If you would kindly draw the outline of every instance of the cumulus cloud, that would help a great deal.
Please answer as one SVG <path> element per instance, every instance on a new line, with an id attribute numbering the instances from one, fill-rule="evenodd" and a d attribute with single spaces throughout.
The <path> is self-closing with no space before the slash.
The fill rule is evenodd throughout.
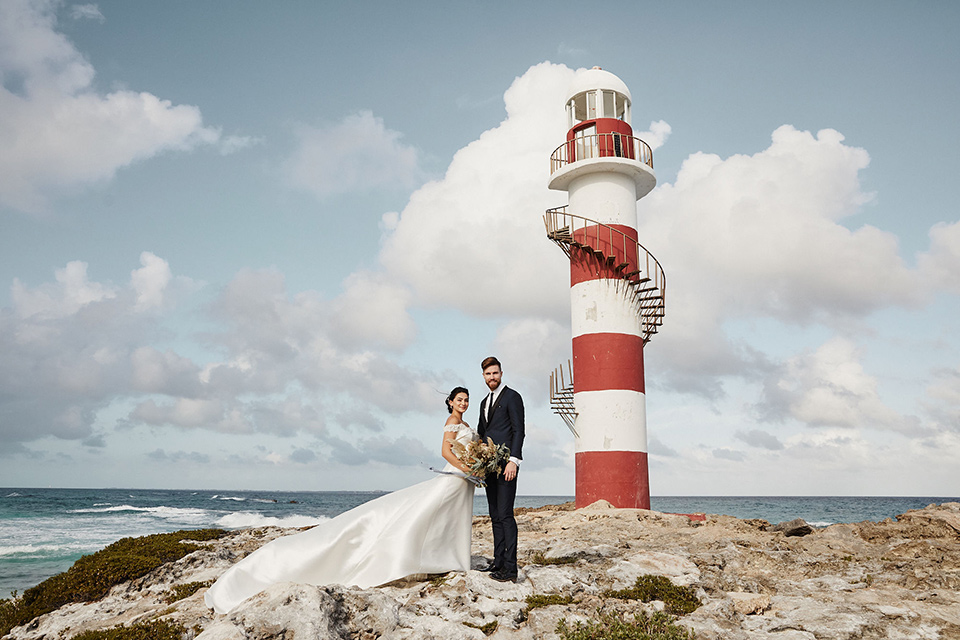
<path id="1" fill-rule="evenodd" d="M 380 257 L 384 269 L 413 289 L 418 304 L 454 306 L 475 316 L 542 317 L 564 318 L 568 313 L 568 270 L 565 255 L 545 238 L 542 219 L 544 209 L 561 203 L 563 196 L 546 191 L 548 157 L 566 133 L 563 99 L 575 72 L 563 66 L 543 62 L 516 79 L 504 95 L 507 119 L 456 153 L 443 179 L 421 186 L 391 225 Z M 467 295 L 450 296 L 452 291 L 465 291 Z"/>
<path id="2" fill-rule="evenodd" d="M 933 380 L 926 390 L 926 398 L 923 403 L 926 410 L 931 416 L 937 425 L 943 429 L 960 433 L 960 369 L 940 369 L 933 372 Z"/>
<path id="3" fill-rule="evenodd" d="M 376 346 L 394 350 L 401 350 L 412 342 L 416 335 L 416 326 L 408 311 L 412 296 L 405 287 L 392 282 L 383 275 L 361 270 L 349 276 L 343 284 L 344 292 L 334 301 L 332 318 L 333 324 L 332 329 L 338 340 L 346 344 Z"/>
<path id="4" fill-rule="evenodd" d="M 743 431 L 737 431 L 734 435 L 735 438 L 751 446 L 773 451 L 782 450 L 784 447 L 783 443 L 775 436 L 763 430 L 756 429 L 745 432 Z"/>
<path id="5" fill-rule="evenodd" d="M 934 288 L 956 294 L 960 294 L 960 221 L 949 224 L 940 223 L 933 226 L 929 231 L 930 245 L 929 250 L 918 255 L 918 268 L 922 276 L 918 281 Z"/>
<path id="6" fill-rule="evenodd" d="M 660 439 L 655 436 L 648 436 L 648 454 L 653 455 L 667 457 L 679 457 L 679 452 L 673 448 L 663 443 Z"/>
<path id="7" fill-rule="evenodd" d="M 567 363 L 570 357 L 570 329 L 551 319 L 526 318 L 507 322 L 498 331 L 493 346 L 493 352 L 496 353 L 511 377 L 517 375 L 527 379 L 526 389 L 536 384 L 543 385 L 542 392 L 536 395 L 546 397 L 548 378 L 545 373 Z"/>
<path id="8" fill-rule="evenodd" d="M 383 120 L 369 111 L 360 111 L 345 118 L 335 125 L 319 127 L 301 125 L 296 129 L 297 147 L 293 155 L 284 163 L 284 172 L 290 185 L 308 191 L 321 198 L 343 193 L 381 189 L 408 189 L 417 185 L 423 178 L 417 149 L 401 142 L 402 134 L 387 128 Z"/>
<path id="9" fill-rule="evenodd" d="M 97 21 L 101 23 L 105 22 L 105 18 L 96 4 L 78 4 L 72 6 L 70 9 L 70 17 L 75 20 L 79 20 L 88 19 Z"/>
<path id="10" fill-rule="evenodd" d="M 764 356 L 728 337 L 724 323 L 741 318 L 769 318 L 788 325 L 835 324 L 891 306 L 916 306 L 924 299 L 915 286 L 917 278 L 900 257 L 897 237 L 867 224 L 850 231 L 841 221 L 859 212 L 872 196 L 861 190 L 858 175 L 869 163 L 867 151 L 846 145 L 838 131 L 823 130 L 815 134 L 784 125 L 773 133 L 770 147 L 752 155 L 736 155 L 725 159 L 698 151 L 684 161 L 674 184 L 663 184 L 640 202 L 640 240 L 656 255 L 667 272 L 668 287 L 665 329 L 656 338 L 656 347 L 678 388 L 691 389 L 690 379 L 703 379 L 701 374 L 755 376 L 769 365 Z"/>
<path id="11" fill-rule="evenodd" d="M 734 450 L 727 448 L 717 448 L 712 451 L 712 455 L 716 458 L 738 462 L 741 462 L 746 459 L 745 452 Z"/>
<path id="12" fill-rule="evenodd" d="M 208 454 L 197 452 L 188 452 L 180 450 L 167 453 L 164 449 L 158 448 L 146 454 L 147 457 L 153 460 L 166 463 L 175 463 L 184 462 L 196 464 L 208 464 L 211 460 Z"/>
<path id="13" fill-rule="evenodd" d="M 113 402 L 126 401 L 133 405 L 123 424 L 196 429 L 239 434 L 262 433 L 289 436 L 299 433 L 325 435 L 327 426 L 325 402 L 334 402 L 336 420 L 376 431 L 384 427 L 375 412 L 398 414 L 435 410 L 445 374 L 409 369 L 374 348 L 382 348 L 382 336 L 362 335 L 362 326 L 346 337 L 337 311 L 345 303 L 326 299 L 314 291 L 288 294 L 283 276 L 275 270 L 241 270 L 207 309 L 211 319 L 219 323 L 219 329 L 202 337 L 206 345 L 223 355 L 203 362 L 152 344 L 170 305 L 167 294 L 184 278 L 174 275 L 167 261 L 147 251 L 125 285 L 113 285 L 91 280 L 86 263 L 75 261 L 56 271 L 55 281 L 31 287 L 15 279 L 11 289 L 11 307 L 0 309 L 0 375 L 0 439 L 9 442 L 32 440 L 49 435 L 70 439 L 93 439 L 99 412 Z M 378 291 L 376 283 L 349 281 L 346 288 L 358 286 L 366 293 L 389 299 L 390 291 Z"/>
<path id="14" fill-rule="evenodd" d="M 67 38 L 57 30 L 56 10 L 59 2 L 12 0 L 0 4 L 0 148 L 0 205 L 30 212 L 43 211 L 52 194 L 111 179 L 118 169 L 168 150 L 189 150 L 199 145 L 218 142 L 219 131 L 204 126 L 198 107 L 173 104 L 149 93 L 123 90 L 101 95 L 92 86 L 95 70 Z M 72 17 L 103 19 L 96 5 L 74 5 Z"/>
<path id="15" fill-rule="evenodd" d="M 812 352 L 807 352 L 788 360 L 780 372 L 766 381 L 764 388 L 764 398 L 760 406 L 767 417 L 773 419 L 792 418 L 810 426 L 888 429 L 909 434 L 916 434 L 922 431 L 917 417 L 902 415 L 884 403 L 879 394 L 877 380 L 865 371 L 860 361 L 862 353 L 850 340 L 838 337 L 830 340 Z"/>

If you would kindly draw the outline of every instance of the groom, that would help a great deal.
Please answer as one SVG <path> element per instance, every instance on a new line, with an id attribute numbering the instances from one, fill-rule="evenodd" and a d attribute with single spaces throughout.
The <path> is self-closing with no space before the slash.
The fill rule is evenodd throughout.
<path id="1" fill-rule="evenodd" d="M 524 410 L 521 396 L 515 391 L 501 384 L 502 374 L 500 362 L 492 356 L 483 360 L 481 365 L 485 382 L 490 392 L 481 404 L 478 432 L 482 439 L 491 438 L 495 444 L 506 444 L 510 451 L 510 458 L 504 467 L 502 476 L 487 475 L 486 493 L 492 525 L 494 542 L 494 561 L 485 571 L 491 571 L 493 579 L 504 582 L 515 582 L 517 578 L 517 525 L 514 516 L 514 504 L 517 488 L 517 474 L 522 458 L 522 445 L 524 438 Z"/>

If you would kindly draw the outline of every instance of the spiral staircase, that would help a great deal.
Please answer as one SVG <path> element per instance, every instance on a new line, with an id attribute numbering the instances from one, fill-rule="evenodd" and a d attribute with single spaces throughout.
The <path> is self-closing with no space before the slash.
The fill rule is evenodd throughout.
<path id="1" fill-rule="evenodd" d="M 547 237 L 561 248 L 571 261 L 585 264 L 599 275 L 612 281 L 633 308 L 644 345 L 657 333 L 663 321 L 665 306 L 666 280 L 663 270 L 656 258 L 637 241 L 614 227 L 568 212 L 565 206 L 546 210 L 544 221 Z M 560 416 L 576 437 L 575 423 L 577 415 L 573 400 L 573 370 L 569 363 L 566 377 L 561 366 L 550 375 L 550 401 L 553 411 Z"/>

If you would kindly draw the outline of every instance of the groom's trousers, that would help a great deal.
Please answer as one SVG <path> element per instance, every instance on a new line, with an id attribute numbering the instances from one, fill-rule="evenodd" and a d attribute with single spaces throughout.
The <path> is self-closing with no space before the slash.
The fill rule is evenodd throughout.
<path id="1" fill-rule="evenodd" d="M 486 489 L 486 493 L 492 525 L 494 544 L 494 567 L 508 574 L 516 574 L 518 570 L 517 559 L 517 525 L 514 515 L 514 506 L 517 489 L 517 477 L 508 482 L 499 475 L 495 477 L 488 476 Z"/>

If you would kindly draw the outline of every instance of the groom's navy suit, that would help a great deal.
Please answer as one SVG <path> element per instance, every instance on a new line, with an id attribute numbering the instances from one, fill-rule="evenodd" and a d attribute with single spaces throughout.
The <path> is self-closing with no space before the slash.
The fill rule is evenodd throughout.
<path id="1" fill-rule="evenodd" d="M 514 516 L 514 503 L 517 490 L 517 478 L 507 482 L 502 475 L 488 475 L 486 491 L 494 538 L 494 567 L 506 574 L 517 575 L 517 525 Z M 524 409 L 520 394 L 504 385 L 493 406 L 487 411 L 488 395 L 481 404 L 478 432 L 482 439 L 491 438 L 495 444 L 506 444 L 512 457 L 522 461 L 522 445 L 524 438 Z"/>

